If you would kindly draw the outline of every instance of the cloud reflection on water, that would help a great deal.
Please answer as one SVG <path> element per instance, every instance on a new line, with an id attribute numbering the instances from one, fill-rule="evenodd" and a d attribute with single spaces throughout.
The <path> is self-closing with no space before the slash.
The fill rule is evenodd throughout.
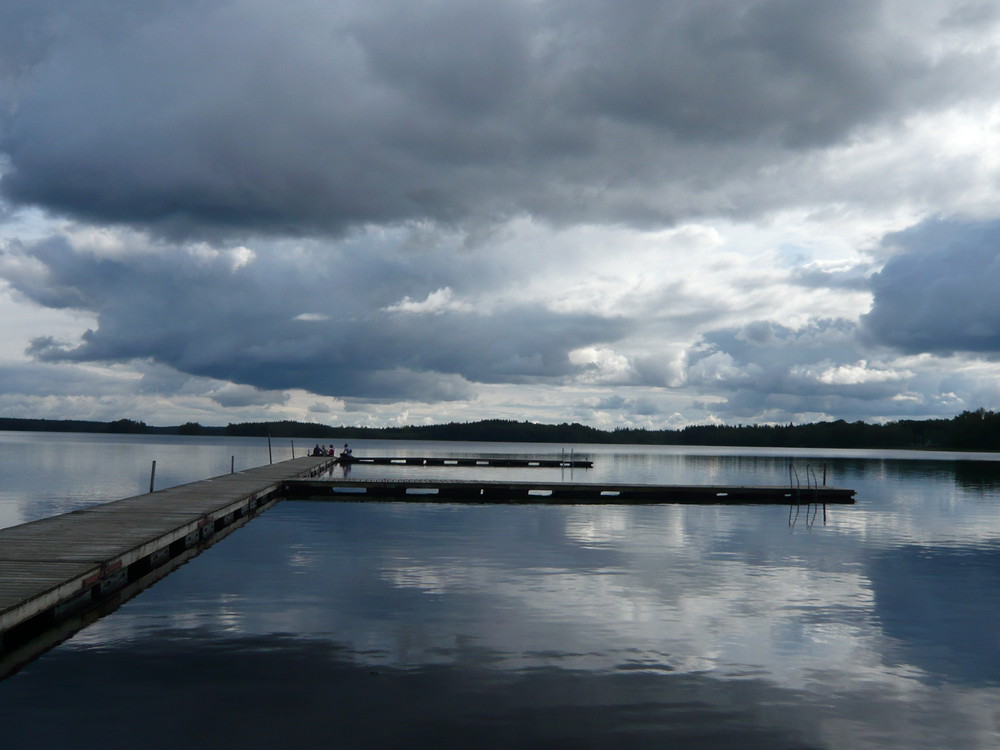
<path id="1" fill-rule="evenodd" d="M 487 649 L 466 648 L 450 662 L 407 668 L 368 665 L 365 655 L 339 643 L 281 635 L 220 638 L 211 628 L 162 632 L 132 641 L 125 647 L 94 650 L 68 649 L 61 659 L 49 660 L 17 678 L 17 691 L 7 689 L 0 713 L 5 721 L 5 740 L 17 747 L 105 747 L 111 726 L 118 746 L 158 748 L 245 747 L 427 747 L 446 748 L 579 747 L 610 748 L 660 746 L 665 740 L 679 747 L 720 748 L 818 748 L 819 721 L 801 708 L 802 697 L 759 680 L 725 681 L 708 676 L 645 671 L 590 672 L 544 667 L 521 671 L 497 670 Z M 142 687 L 150 682 L 171 687 L 157 698 L 157 710 L 151 713 Z M 46 705 L 60 705 L 59 722 L 25 721 L 44 713 Z"/>
<path id="2" fill-rule="evenodd" d="M 936 747 L 943 737 L 997 735 L 996 717 L 982 708 L 1000 695 L 1000 685 L 986 676 L 999 651 L 994 641 L 979 641 L 990 653 L 981 671 L 970 670 L 972 651 L 953 645 L 964 636 L 949 624 L 954 616 L 926 617 L 923 612 L 948 597 L 949 579 L 964 572 L 958 564 L 919 570 L 910 559 L 924 548 L 885 550 L 873 557 L 850 539 L 850 525 L 789 531 L 783 509 L 658 506 L 650 508 L 452 506 L 367 503 L 285 503 L 154 588 L 68 643 L 65 650 L 114 642 L 129 650 L 167 625 L 188 638 L 204 630 L 237 638 L 267 638 L 283 633 L 345 649 L 359 666 L 383 673 L 446 675 L 502 704 L 512 680 L 529 692 L 544 681 L 563 696 L 584 685 L 604 702 L 594 710 L 612 724 L 625 720 L 613 690 L 682 691 L 667 703 L 691 701 L 702 689 L 727 698 L 741 732 L 756 732 L 760 706 L 782 706 L 781 730 L 809 740 L 770 736 L 776 747 Z M 885 593 L 899 590 L 902 579 L 929 572 L 934 581 L 920 600 Z M 493 719 L 464 706 L 458 724 L 479 715 L 478 732 Z M 806 710 L 806 727 L 784 715 L 791 704 Z M 576 699 L 568 699 L 566 719 L 579 731 Z M 675 737 L 674 713 L 664 709 L 664 736 Z M 699 721 L 725 722 L 710 704 Z M 643 703 L 654 718 L 662 707 L 649 695 Z M 533 712 L 542 708 L 519 704 L 502 710 Z M 920 656 L 943 646 L 946 658 Z M 931 714 L 938 723 L 929 734 L 925 725 Z"/>

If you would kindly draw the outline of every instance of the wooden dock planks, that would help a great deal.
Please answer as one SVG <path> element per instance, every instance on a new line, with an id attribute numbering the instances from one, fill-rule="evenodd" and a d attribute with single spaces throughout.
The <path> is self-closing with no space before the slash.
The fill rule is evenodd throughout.
<path id="1" fill-rule="evenodd" d="M 0 646 L 12 631 L 41 616 L 51 619 L 53 609 L 72 601 L 98 600 L 104 591 L 119 587 L 180 552 L 211 538 L 218 531 L 246 520 L 275 498 L 288 478 L 316 475 L 334 463 L 330 458 L 303 457 L 111 502 L 0 530 Z"/>

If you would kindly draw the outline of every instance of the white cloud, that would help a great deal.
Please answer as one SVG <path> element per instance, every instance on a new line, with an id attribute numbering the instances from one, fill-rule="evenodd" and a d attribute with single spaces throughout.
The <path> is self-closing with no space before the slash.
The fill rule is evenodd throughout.
<path id="1" fill-rule="evenodd" d="M 383 308 L 386 312 L 416 315 L 439 315 L 448 311 L 464 312 L 470 310 L 472 306 L 455 299 L 453 290 L 448 287 L 444 287 L 428 294 L 422 301 L 414 301 L 408 296 L 404 297 L 401 301 Z"/>
<path id="2" fill-rule="evenodd" d="M 292 319 L 296 321 L 309 322 L 325 322 L 332 319 L 330 315 L 321 313 L 301 313 Z"/>
<path id="3" fill-rule="evenodd" d="M 861 360 L 852 365 L 848 364 L 834 366 L 830 365 L 808 366 L 793 366 L 790 371 L 792 375 L 830 385 L 857 385 L 867 383 L 879 383 L 904 381 L 913 376 L 912 371 L 869 367 L 868 362 Z"/>

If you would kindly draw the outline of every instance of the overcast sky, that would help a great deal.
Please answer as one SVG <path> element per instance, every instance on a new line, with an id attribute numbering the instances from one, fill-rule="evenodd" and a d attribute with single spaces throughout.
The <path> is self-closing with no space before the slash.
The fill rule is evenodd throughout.
<path id="1" fill-rule="evenodd" d="M 1000 408 L 1000 10 L 993 0 L 151 0 L 5 0 L 0 6 L 0 416 L 100 419 L 130 417 L 156 424 L 294 419 L 332 424 L 420 424 L 493 418 L 659 428 L 693 424 L 950 417 L 968 408 Z"/>

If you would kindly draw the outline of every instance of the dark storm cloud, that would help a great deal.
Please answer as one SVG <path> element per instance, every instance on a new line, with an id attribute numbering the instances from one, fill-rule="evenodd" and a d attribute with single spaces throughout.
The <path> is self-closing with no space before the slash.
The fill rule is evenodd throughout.
<path id="1" fill-rule="evenodd" d="M 560 3 L 563 12 L 576 14 L 578 21 L 566 25 L 564 54 L 580 68 L 568 79 L 578 87 L 580 101 L 592 113 L 639 122 L 686 139 L 725 142 L 771 137 L 791 146 L 826 144 L 906 99 L 909 85 L 926 85 L 931 62 L 889 35 L 881 17 L 883 3 L 858 0 L 828 3 L 776 2 L 662 2 L 646 0 L 613 6 L 604 2 Z"/>
<path id="2" fill-rule="evenodd" d="M 370 2 L 211 3 L 198 0 L 146 3 L 107 0 L 89 3 L 5 3 L 0 12 L 0 40 L 16 40 L 0 50 L 0 93 L 4 98 L 0 148 L 10 165 L 1 185 L 6 198 L 93 221 L 126 222 L 180 235 L 219 231 L 295 234 L 415 220 L 468 224 L 526 213 L 552 220 L 660 222 L 698 213 L 772 208 L 767 191 L 789 192 L 779 184 L 747 190 L 744 183 L 786 152 L 832 144 L 863 127 L 893 120 L 920 107 L 945 105 L 986 78 L 995 65 L 984 53 L 940 51 L 935 58 L 916 43 L 897 7 L 870 0 L 818 3 L 765 0 L 500 1 Z M 949 27 L 972 22 L 943 12 Z"/>
<path id="3" fill-rule="evenodd" d="M 87 331 L 79 342 L 58 342 L 48 337 L 35 339 L 28 353 L 45 362 L 121 362 L 146 359 L 186 373 L 251 386 L 267 392 L 299 387 L 318 394 L 369 399 L 438 401 L 470 398 L 473 383 L 561 382 L 577 372 L 567 353 L 578 347 L 615 340 L 625 334 L 626 322 L 588 314 L 559 314 L 536 304 L 513 304 L 498 312 L 475 311 L 466 306 L 423 314 L 402 311 L 396 303 L 408 293 L 419 299 L 429 297 L 428 278 L 444 279 L 475 293 L 477 280 L 464 280 L 450 259 L 426 255 L 380 256 L 373 251 L 356 269 L 348 252 L 330 249 L 297 251 L 297 260 L 273 251 L 251 261 L 245 248 L 224 252 L 197 246 L 106 255 L 74 248 L 58 237 L 31 245 L 16 245 L 0 256 L 0 269 L 12 287 L 29 299 L 49 307 L 86 310 L 97 316 L 98 327 Z M 277 395 L 237 392 L 212 395 L 223 405 L 275 402 Z M 483 276 L 483 266 L 460 272 Z"/>
<path id="4" fill-rule="evenodd" d="M 966 223 L 958 221 L 932 220 L 884 238 L 884 246 L 896 252 L 873 278 L 874 299 L 871 310 L 862 320 L 868 332 L 880 343 L 911 353 L 926 352 L 944 354 L 963 352 L 1000 356 L 1000 307 L 997 303 L 997 290 L 1000 286 L 1000 222 Z"/>

